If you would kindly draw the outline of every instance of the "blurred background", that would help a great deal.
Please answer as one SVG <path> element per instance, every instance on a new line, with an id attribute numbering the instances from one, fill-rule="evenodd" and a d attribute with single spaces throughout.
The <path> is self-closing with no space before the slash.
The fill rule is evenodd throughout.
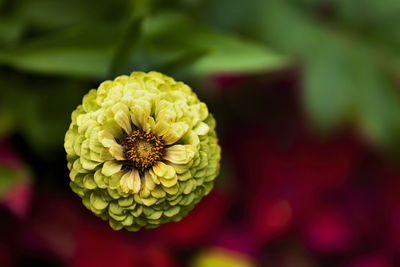
<path id="1" fill-rule="evenodd" d="M 158 266 L 229 267 L 240 266 L 305 267 L 383 267 L 400 266 L 400 1 L 396 0 L 213 0 L 0 0 L 0 266 Z M 223 153 L 222 168 L 213 191 L 199 203 L 191 213 L 178 223 L 169 223 L 157 229 L 131 233 L 123 230 L 116 232 L 86 209 L 70 189 L 63 142 L 72 112 L 89 90 L 98 86 L 101 81 L 132 72 L 157 70 L 189 84 L 217 118 L 218 134 Z"/>

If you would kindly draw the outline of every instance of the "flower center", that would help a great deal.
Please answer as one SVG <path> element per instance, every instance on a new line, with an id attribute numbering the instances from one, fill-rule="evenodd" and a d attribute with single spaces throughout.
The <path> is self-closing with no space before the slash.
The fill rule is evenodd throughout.
<path id="1" fill-rule="evenodd" d="M 146 133 L 141 130 L 134 130 L 131 135 L 123 139 L 122 142 L 125 152 L 126 157 L 139 171 L 143 172 L 150 167 L 155 163 L 161 159 L 164 151 L 164 145 L 163 141 L 152 133 Z"/>

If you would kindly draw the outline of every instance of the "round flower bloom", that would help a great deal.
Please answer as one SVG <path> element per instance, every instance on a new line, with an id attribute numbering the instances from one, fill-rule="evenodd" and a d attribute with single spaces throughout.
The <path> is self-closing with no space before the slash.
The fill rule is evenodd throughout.
<path id="1" fill-rule="evenodd" d="M 156 72 L 145 73 L 134 72 L 129 76 L 119 76 L 115 80 L 102 82 L 98 89 L 93 89 L 83 98 L 83 102 L 72 114 L 72 122 L 65 136 L 65 146 L 70 174 L 70 185 L 73 191 L 81 197 L 84 205 L 101 218 L 109 221 L 110 226 L 116 230 L 124 228 L 135 232 L 143 227 L 154 228 L 167 221 L 178 221 L 190 211 L 198 201 L 212 189 L 214 180 L 219 171 L 220 151 L 215 130 L 215 121 L 204 103 L 200 101 L 188 85 Z"/>

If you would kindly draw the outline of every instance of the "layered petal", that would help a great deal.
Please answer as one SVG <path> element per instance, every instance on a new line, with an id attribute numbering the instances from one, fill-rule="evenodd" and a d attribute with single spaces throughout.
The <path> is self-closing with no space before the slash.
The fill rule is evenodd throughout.
<path id="1" fill-rule="evenodd" d="M 91 90 L 83 99 L 83 103 L 71 114 L 72 122 L 65 136 L 64 146 L 67 156 L 71 189 L 81 197 L 83 204 L 95 214 L 108 222 L 115 231 L 124 228 L 134 232 L 142 228 L 154 228 L 163 223 L 179 220 L 190 211 L 199 200 L 211 190 L 213 182 L 219 171 L 220 151 L 217 141 L 214 118 L 208 112 L 207 106 L 198 99 L 189 86 L 157 72 L 134 72 L 129 76 L 121 76 L 112 81 L 105 81 L 96 89 Z"/>

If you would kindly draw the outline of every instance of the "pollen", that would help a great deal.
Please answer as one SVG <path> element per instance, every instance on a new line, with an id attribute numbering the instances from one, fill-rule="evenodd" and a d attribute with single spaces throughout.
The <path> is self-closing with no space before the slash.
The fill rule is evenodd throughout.
<path id="1" fill-rule="evenodd" d="M 164 152 L 164 145 L 163 141 L 152 133 L 147 133 L 141 130 L 134 130 L 131 135 L 128 136 L 122 140 L 122 144 L 124 148 L 126 159 L 132 164 L 142 173 L 149 168 L 154 165 L 157 161 L 161 160 Z"/>

